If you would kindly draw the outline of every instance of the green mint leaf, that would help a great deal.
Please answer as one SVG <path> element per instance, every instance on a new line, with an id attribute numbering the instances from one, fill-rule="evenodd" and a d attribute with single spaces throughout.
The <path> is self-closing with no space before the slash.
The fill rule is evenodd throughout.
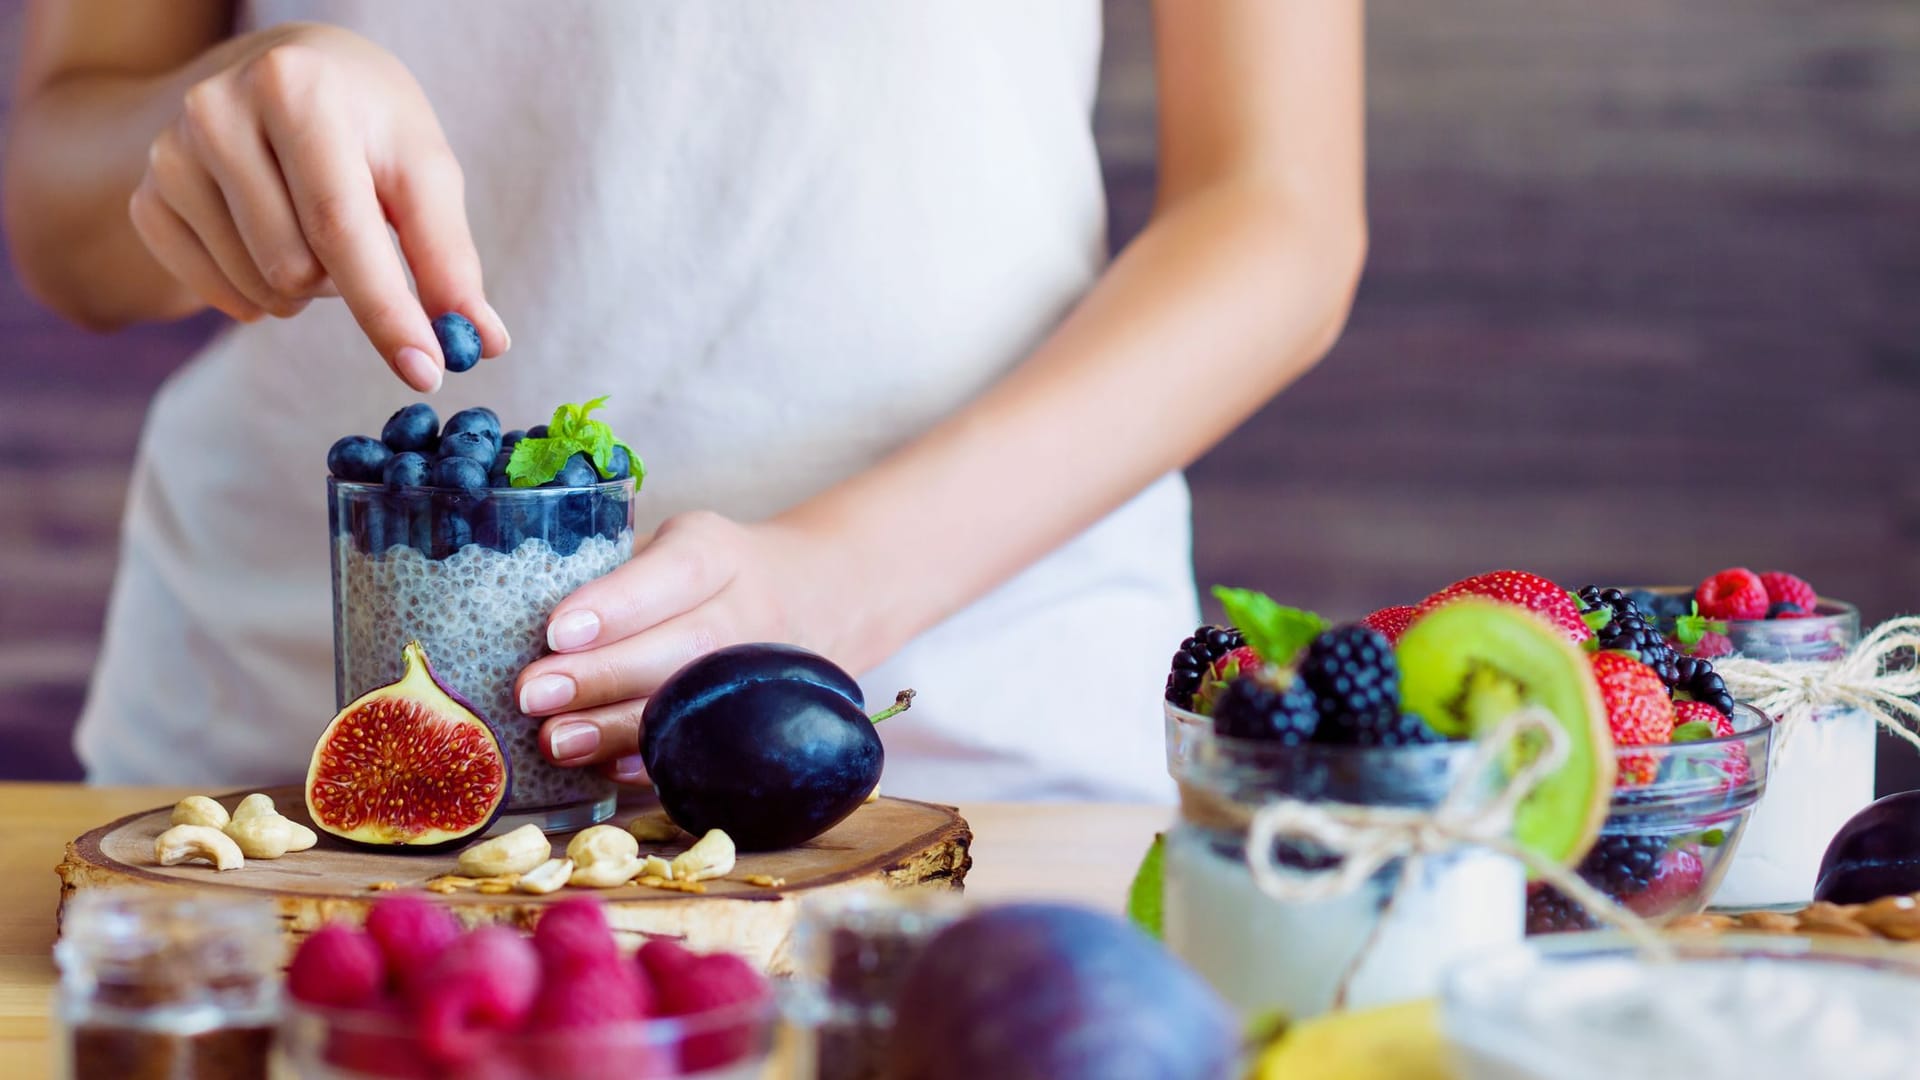
<path id="1" fill-rule="evenodd" d="M 525 438 L 515 445 L 508 464 L 507 475 L 512 486 L 518 488 L 537 487 L 554 479 L 576 450 L 567 439 L 550 438 Z"/>
<path id="2" fill-rule="evenodd" d="M 644 464 L 636 451 L 628 444 L 616 438 L 615 445 L 626 450 L 629 459 L 631 472 L 634 479 L 636 492 L 642 485 L 646 475 Z"/>
<path id="3" fill-rule="evenodd" d="M 1692 721 L 1675 727 L 1672 731 L 1670 741 L 1674 743 L 1681 743 L 1708 740 L 1715 737 L 1714 727 L 1709 723 L 1704 721 Z"/>
<path id="4" fill-rule="evenodd" d="M 1131 883 L 1127 903 L 1128 919 L 1154 939 L 1162 937 L 1164 888 L 1162 863 L 1164 842 L 1164 834 L 1156 834 L 1141 862 Z"/>
<path id="5" fill-rule="evenodd" d="M 1676 619 L 1675 636 L 1682 646 L 1690 649 L 1701 641 L 1708 629 L 1708 621 L 1699 614 L 1698 603 L 1694 602 L 1689 614 L 1680 616 Z"/>
<path id="6" fill-rule="evenodd" d="M 1263 660 L 1276 665 L 1290 665 L 1301 650 L 1329 626 L 1327 621 L 1317 614 L 1282 605 L 1258 591 L 1216 586 L 1212 593 L 1222 605 L 1230 622 L 1243 634 L 1248 644 Z"/>

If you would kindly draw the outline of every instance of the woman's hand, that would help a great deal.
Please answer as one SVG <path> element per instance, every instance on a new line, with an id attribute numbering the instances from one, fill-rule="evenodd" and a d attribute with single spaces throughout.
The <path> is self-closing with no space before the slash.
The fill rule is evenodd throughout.
<path id="1" fill-rule="evenodd" d="M 315 297 L 339 295 L 396 374 L 421 392 L 438 388 L 445 365 L 429 317 L 449 310 L 465 313 L 480 331 L 484 355 L 497 355 L 509 345 L 504 325 L 484 298 L 480 264 L 465 218 L 462 173 L 421 88 L 397 58 L 362 37 L 334 27 L 295 23 L 237 40 L 219 68 L 185 89 L 174 117 L 150 143 L 146 170 L 128 204 L 133 225 L 153 257 L 200 300 L 239 320 L 294 315 Z M 387 231 L 391 221 L 420 292 L 417 301 Z"/>
<path id="2" fill-rule="evenodd" d="M 540 738 L 550 760 L 565 767 L 605 762 L 615 779 L 632 782 L 645 777 L 638 755 L 641 713 L 649 695 L 669 676 L 696 657 L 729 644 L 765 641 L 788 642 L 838 657 L 846 626 L 835 614 L 846 609 L 848 596 L 835 583 L 831 547 L 802 529 L 777 522 L 743 525 L 707 511 L 670 518 L 622 567 L 576 591 L 557 606 L 547 622 L 550 655 L 526 667 L 516 688 L 522 713 L 548 717 Z"/>

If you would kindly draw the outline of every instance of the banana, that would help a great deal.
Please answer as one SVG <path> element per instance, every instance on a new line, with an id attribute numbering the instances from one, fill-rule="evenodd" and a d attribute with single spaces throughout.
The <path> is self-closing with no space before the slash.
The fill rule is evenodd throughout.
<path id="1" fill-rule="evenodd" d="M 1328 1014 L 1291 1027 L 1257 1057 L 1250 1080 L 1454 1080 L 1455 1074 L 1449 1064 L 1446 1042 L 1439 1029 L 1437 1007 L 1431 999 L 1360 1011 Z"/>

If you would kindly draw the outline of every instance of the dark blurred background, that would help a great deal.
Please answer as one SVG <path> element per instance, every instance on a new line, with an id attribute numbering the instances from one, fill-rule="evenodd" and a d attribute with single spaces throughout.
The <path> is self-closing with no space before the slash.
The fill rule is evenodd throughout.
<path id="1" fill-rule="evenodd" d="M 1920 5 L 1910 0 L 1610 0 L 1375 0 L 1369 5 L 1371 258 L 1348 332 L 1326 362 L 1193 469 L 1199 580 L 1254 585 L 1336 617 L 1411 601 L 1465 574 L 1513 565 L 1577 586 L 1590 581 L 1690 583 L 1727 564 L 1797 571 L 1827 594 L 1857 601 L 1869 622 L 1920 608 L 1920 475 L 1910 434 L 1920 403 Z M 149 393 L 214 327 L 210 319 L 91 338 L 36 310 L 0 267 L 0 779 L 77 777 L 68 743 L 101 627 L 127 470 Z M 1137 230 L 1151 202 L 1154 181 L 1151 46 L 1145 0 L 1108 0 L 1108 54 L 1098 128 L 1109 173 L 1115 243 Z M 1881 753 L 1883 788 L 1920 786 L 1920 761 L 1890 740 Z M 10 81 L 19 12 L 0 0 L 0 81 Z"/>

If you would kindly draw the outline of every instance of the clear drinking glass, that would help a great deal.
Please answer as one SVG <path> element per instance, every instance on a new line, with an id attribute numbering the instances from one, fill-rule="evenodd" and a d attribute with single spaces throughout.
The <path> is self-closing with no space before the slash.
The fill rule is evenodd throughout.
<path id="1" fill-rule="evenodd" d="M 1392 860 L 1354 892 L 1327 900 L 1283 903 L 1261 890 L 1246 862 L 1246 830 L 1222 825 L 1184 797 L 1180 818 L 1166 839 L 1164 932 L 1167 945 L 1249 1018 L 1279 1011 L 1293 1020 L 1316 1015 L 1342 1004 L 1357 1008 L 1430 996 L 1445 965 L 1476 950 L 1521 940 L 1526 872 L 1516 860 L 1490 850 L 1469 847 L 1424 857 L 1413 878 L 1387 903 L 1402 874 L 1401 860 Z M 1250 813 L 1277 799 L 1407 808 L 1436 808 L 1464 773 L 1477 748 L 1469 741 L 1390 748 L 1309 745 L 1294 747 L 1220 737 L 1203 727 L 1191 727 L 1175 774 L 1184 786 Z M 1308 870 L 1326 867 L 1333 857 L 1312 845 L 1281 843 L 1273 856 L 1285 865 Z M 1352 969 L 1346 1002 L 1336 1002 L 1337 989 Z"/>
<path id="2" fill-rule="evenodd" d="M 594 770 L 556 767 L 546 761 L 537 742 L 541 720 L 519 713 L 514 680 L 526 665 L 546 654 L 545 627 L 551 609 L 574 590 L 624 564 L 632 555 L 634 483 L 629 478 L 585 487 L 487 489 L 477 494 L 443 489 L 399 488 L 329 479 L 337 708 L 400 677 L 402 649 L 410 641 L 420 641 L 437 675 L 471 703 L 492 728 L 510 757 L 511 792 L 496 832 L 531 821 L 552 832 L 577 829 L 612 816 L 616 786 Z"/>

